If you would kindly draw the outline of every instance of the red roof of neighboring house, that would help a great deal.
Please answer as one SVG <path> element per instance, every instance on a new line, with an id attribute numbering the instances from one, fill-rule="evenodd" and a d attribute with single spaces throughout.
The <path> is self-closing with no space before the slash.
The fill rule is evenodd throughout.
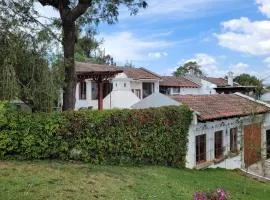
<path id="1" fill-rule="evenodd" d="M 96 64 L 90 63 L 76 62 L 75 65 L 76 73 L 79 74 L 84 73 L 105 72 L 116 72 L 121 73 L 122 71 L 123 70 L 119 70 L 117 67 L 108 65 Z"/>
<path id="2" fill-rule="evenodd" d="M 165 76 L 162 76 L 162 81 L 160 82 L 160 86 L 174 87 L 178 87 L 193 88 L 198 88 L 201 86 L 191 81 L 184 77 Z"/>
<path id="3" fill-rule="evenodd" d="M 120 67 L 122 68 L 117 68 L 123 71 L 128 77 L 129 78 L 131 78 L 135 80 L 146 79 L 154 80 L 156 79 L 160 80 L 161 78 L 161 77 L 153 72 L 150 71 L 144 68 L 125 67 Z"/>
<path id="4" fill-rule="evenodd" d="M 199 121 L 206 121 L 218 119 L 236 117 L 249 115 L 253 113 L 257 114 L 269 112 L 269 108 L 261 104 L 236 94 L 217 94 L 213 95 L 180 95 L 170 96 L 175 100 L 181 103 L 187 105 L 191 109 L 199 113 L 198 118 Z"/>
<path id="5" fill-rule="evenodd" d="M 202 79 L 212 83 L 216 85 L 218 86 L 216 87 L 222 87 L 229 86 L 228 81 L 227 79 L 222 78 L 206 77 L 202 77 Z M 239 84 L 235 83 L 234 82 L 234 86 L 239 86 Z"/>

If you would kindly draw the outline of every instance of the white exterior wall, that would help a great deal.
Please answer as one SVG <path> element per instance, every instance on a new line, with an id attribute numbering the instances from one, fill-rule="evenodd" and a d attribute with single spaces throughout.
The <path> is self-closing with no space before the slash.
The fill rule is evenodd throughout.
<path id="1" fill-rule="evenodd" d="M 217 86 L 217 85 L 211 83 L 202 79 L 201 80 L 201 85 L 202 85 L 200 89 L 199 94 L 216 94 L 216 92 L 214 88 L 218 87 Z"/>
<path id="2" fill-rule="evenodd" d="M 268 93 L 263 94 L 260 99 L 263 101 L 270 102 L 270 92 L 266 92 Z"/>
<path id="3" fill-rule="evenodd" d="M 159 93 L 159 81 L 155 81 L 154 84 L 154 93 Z"/>
<path id="4" fill-rule="evenodd" d="M 191 94 L 195 95 L 200 93 L 200 88 L 181 88 L 180 90 L 180 94 L 183 95 Z"/>
<path id="5" fill-rule="evenodd" d="M 112 92 L 105 97 L 103 101 L 103 105 L 104 109 L 121 108 L 129 108 L 136 103 L 140 101 L 140 100 L 131 90 L 131 81 L 132 79 L 127 78 L 127 76 L 123 73 L 117 76 L 112 80 L 113 88 Z"/>
<path id="6" fill-rule="evenodd" d="M 224 156 L 229 155 L 230 149 L 230 128 L 238 128 L 238 138 L 237 147 L 240 151 L 240 147 L 245 144 L 243 144 L 243 139 L 244 131 L 242 127 L 249 124 L 256 123 L 260 123 L 262 124 L 261 128 L 262 132 L 262 149 L 265 149 L 266 134 L 266 130 L 270 130 L 270 113 L 265 115 L 257 115 L 256 121 L 252 121 L 249 117 L 241 118 L 235 118 L 203 123 L 196 123 L 196 119 L 192 124 L 189 129 L 188 141 L 189 141 L 188 145 L 188 149 L 186 159 L 186 168 L 194 168 L 197 166 L 196 161 L 196 136 L 206 134 L 206 164 L 208 161 L 208 167 L 214 168 L 219 167 L 229 169 L 233 169 L 240 168 L 244 165 L 243 160 L 244 162 L 244 156 L 242 152 L 238 155 L 234 157 L 229 158 L 217 164 L 214 164 L 215 157 L 214 152 L 215 138 L 215 132 L 219 131 L 223 131 L 223 146 L 225 147 Z"/>
<path id="7" fill-rule="evenodd" d="M 79 97 L 79 83 L 77 83 L 76 88 L 76 95 L 75 93 L 76 99 L 75 106 L 75 110 L 78 110 L 80 108 L 84 108 L 93 107 L 93 109 L 97 109 L 98 107 L 98 101 L 96 100 L 92 100 L 91 97 L 91 89 L 92 85 L 91 84 L 91 80 L 85 80 L 86 82 L 86 100 L 80 100 Z"/>

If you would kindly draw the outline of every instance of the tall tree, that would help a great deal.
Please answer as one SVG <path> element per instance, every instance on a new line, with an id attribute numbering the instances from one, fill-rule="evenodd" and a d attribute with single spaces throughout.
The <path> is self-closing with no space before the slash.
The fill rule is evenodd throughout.
<path id="1" fill-rule="evenodd" d="M 45 6 L 50 6 L 59 12 L 60 18 L 53 21 L 53 24 L 62 29 L 62 40 L 64 56 L 65 80 L 65 86 L 63 89 L 63 110 L 73 109 L 75 105 L 76 76 L 74 63 L 75 45 L 77 38 L 76 31 L 78 26 L 83 26 L 87 24 L 97 24 L 102 21 L 106 21 L 110 24 L 117 22 L 119 13 L 119 8 L 126 5 L 132 14 L 136 14 L 140 8 L 144 8 L 148 6 L 145 0 L 27 0 L 23 1 L 15 0 L 1 0 L 1 7 L 9 9 L 13 8 L 11 13 L 7 13 L 6 9 L 1 9 L 5 12 L 4 16 L 12 15 L 22 19 L 21 22 L 34 22 L 41 25 L 43 27 L 45 27 L 45 31 L 55 35 L 55 32 L 51 31 L 38 19 L 38 14 L 34 9 L 34 3 L 38 2 Z"/>
<path id="2" fill-rule="evenodd" d="M 184 76 L 190 74 L 188 75 L 202 76 L 203 74 L 203 72 L 201 70 L 201 66 L 197 64 L 197 62 L 190 61 L 190 62 L 185 63 L 184 65 L 177 68 L 175 72 L 173 72 L 173 75 L 176 76 Z"/>

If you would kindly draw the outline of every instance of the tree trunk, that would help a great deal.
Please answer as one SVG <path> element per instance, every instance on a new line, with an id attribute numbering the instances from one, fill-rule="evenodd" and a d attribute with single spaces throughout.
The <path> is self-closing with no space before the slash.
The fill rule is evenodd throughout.
<path id="1" fill-rule="evenodd" d="M 65 77 L 65 86 L 63 89 L 63 108 L 61 109 L 65 110 L 74 109 L 75 107 L 75 103 L 76 99 L 75 98 L 76 88 L 76 84 L 77 80 L 75 66 L 74 56 L 75 42 L 75 37 L 76 39 L 75 32 L 75 22 L 70 20 L 64 20 L 63 23 L 63 30 L 64 38 L 63 36 L 64 57 Z"/>

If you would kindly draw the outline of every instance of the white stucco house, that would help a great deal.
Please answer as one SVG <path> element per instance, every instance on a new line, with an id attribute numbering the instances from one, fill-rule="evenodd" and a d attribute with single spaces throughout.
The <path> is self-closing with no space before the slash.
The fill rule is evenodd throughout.
<path id="1" fill-rule="evenodd" d="M 123 67 L 117 67 L 87 63 L 76 63 L 76 70 L 79 77 L 82 77 L 80 81 L 78 81 L 76 89 L 76 100 L 75 109 L 86 108 L 97 109 L 98 105 L 99 93 L 102 93 L 102 109 L 123 108 L 129 108 L 136 103 L 154 93 L 159 93 L 159 83 L 162 78 L 150 71 L 143 68 Z M 98 78 L 102 76 L 102 81 L 99 82 L 102 83 L 102 89 L 100 89 Z M 110 74 L 107 78 L 106 74 Z M 84 74 L 88 75 L 85 78 Z M 115 74 L 110 75 L 113 72 Z"/>
<path id="2" fill-rule="evenodd" d="M 188 75 L 180 77 L 168 76 L 162 76 L 162 79 L 160 83 L 160 92 L 167 95 L 175 95 L 182 94 L 180 95 L 193 94 L 197 94 L 195 95 L 204 94 L 217 94 L 217 93 L 221 94 L 223 93 L 228 94 L 238 92 L 245 94 L 250 95 L 254 93 L 255 87 L 253 86 L 242 86 L 237 83 L 233 82 L 233 75 L 230 71 L 227 76 L 227 79 L 223 78 L 208 77 L 204 76 L 200 77 L 192 75 Z"/>
<path id="3" fill-rule="evenodd" d="M 174 95 L 170 97 L 181 104 L 187 105 L 193 112 L 193 120 L 189 128 L 188 139 L 188 150 L 186 158 L 186 167 L 199 169 L 209 167 L 214 168 L 219 167 L 228 169 L 245 168 L 257 162 L 261 157 L 257 154 L 260 152 L 269 159 L 270 157 L 270 109 L 268 105 L 240 93 L 233 94 L 191 95 Z M 145 103 L 139 103 L 136 104 L 136 108 L 139 109 L 146 108 Z M 147 104 L 150 108 L 152 103 L 148 100 Z M 155 100 L 153 98 L 153 105 Z"/>
<path id="4" fill-rule="evenodd" d="M 191 168 L 220 167 L 229 169 L 242 168 L 247 167 L 259 161 L 261 157 L 257 154 L 260 152 L 268 158 L 270 158 L 270 152 L 265 150 L 270 146 L 269 140 L 270 138 L 270 110 L 268 106 L 262 102 L 256 101 L 249 97 L 239 93 L 233 94 L 198 95 L 183 95 L 173 96 L 173 99 L 187 106 L 194 111 L 194 118 L 189 130 L 189 140 L 187 157 L 186 158 L 187 162 L 186 167 Z"/>

